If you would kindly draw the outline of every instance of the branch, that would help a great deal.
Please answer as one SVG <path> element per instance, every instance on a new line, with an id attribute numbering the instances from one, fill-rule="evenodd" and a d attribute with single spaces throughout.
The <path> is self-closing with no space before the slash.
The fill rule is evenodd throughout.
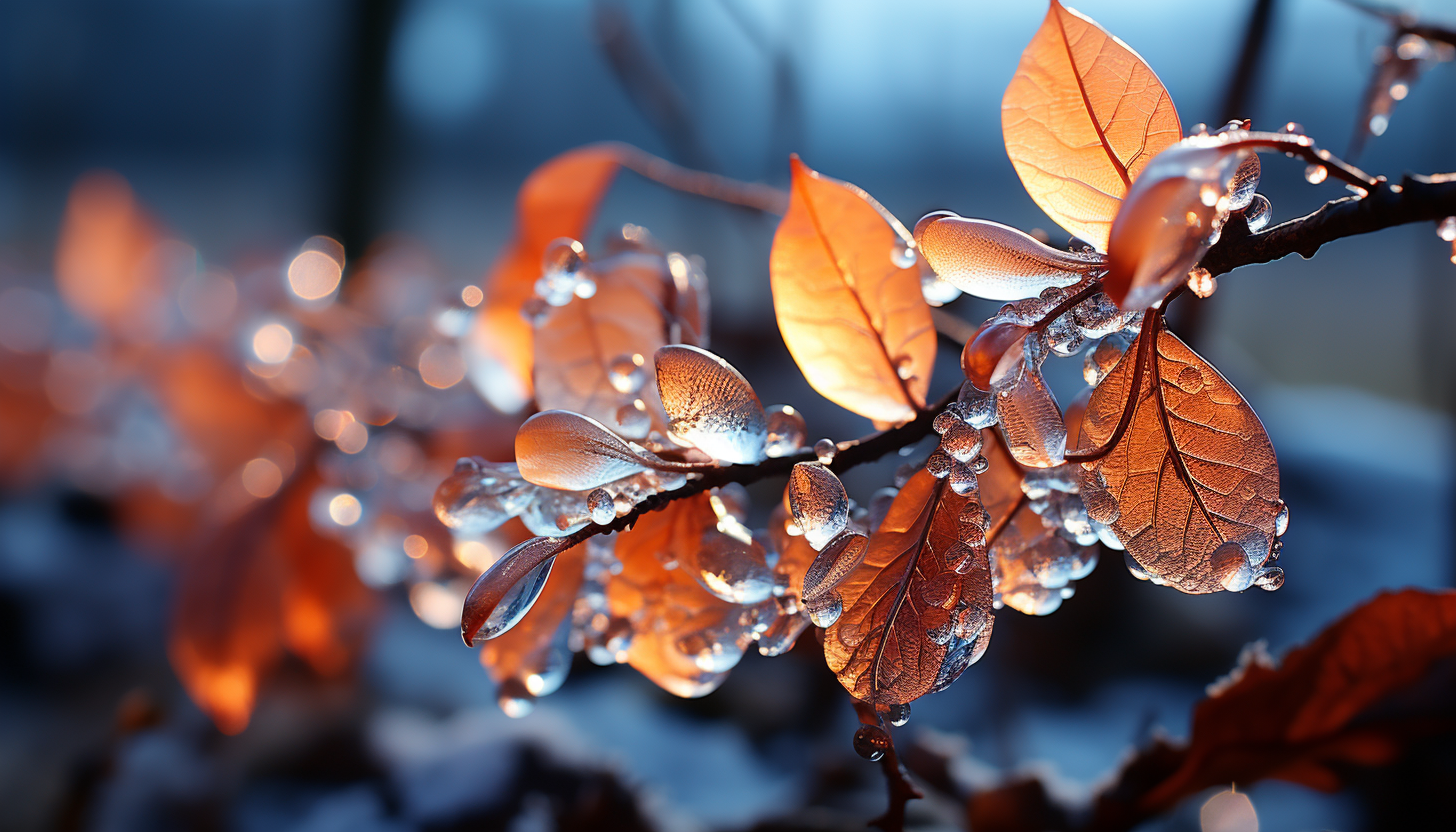
<path id="1" fill-rule="evenodd" d="M 868 825 L 877 827 L 885 832 L 903 832 L 905 825 L 905 814 L 906 806 L 910 800 L 924 798 L 923 794 L 915 787 L 901 763 L 892 739 L 880 761 L 888 793 L 888 804 L 885 813 L 870 821 Z M 863 725 L 879 726 L 889 736 L 889 729 L 884 725 L 880 715 L 872 705 L 857 699 L 853 703 L 858 717 Z"/>
<path id="2" fill-rule="evenodd" d="M 1398 186 L 1382 182 L 1365 197 L 1349 196 L 1329 202 L 1311 214 L 1282 223 L 1257 233 L 1250 232 L 1242 218 L 1231 219 L 1218 242 L 1202 260 L 1201 265 L 1216 277 L 1243 266 L 1274 261 L 1296 253 L 1309 260 L 1324 244 L 1343 238 L 1416 222 L 1437 221 L 1456 214 L 1456 173 L 1427 176 L 1407 174 Z"/>

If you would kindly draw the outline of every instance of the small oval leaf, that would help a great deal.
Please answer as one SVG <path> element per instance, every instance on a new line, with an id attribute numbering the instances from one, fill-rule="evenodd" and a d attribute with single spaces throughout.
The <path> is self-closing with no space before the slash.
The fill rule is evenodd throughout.
<path id="1" fill-rule="evenodd" d="M 766 458 L 767 418 L 764 408 L 748 382 L 738 371 L 718 356 L 694 346 L 670 345 L 658 349 L 654 357 L 658 392 L 667 415 L 669 435 L 675 440 L 696 447 L 715 459 L 738 464 L 753 464 Z"/>
<path id="2" fill-rule="evenodd" d="M 670 462 L 636 450 L 597 421 L 570 411 L 546 411 L 534 415 L 521 426 L 515 437 L 515 451 L 519 473 L 529 482 L 549 488 L 571 491 L 587 491 L 646 470 L 694 470 L 700 466 Z"/>
<path id="3" fill-rule="evenodd" d="M 1016 229 L 994 222 L 942 213 L 928 216 L 916 225 L 915 236 L 918 246 L 939 277 L 967 293 L 987 299 L 1009 301 L 1036 297 L 1047 288 L 1072 286 L 1085 278 L 1089 273 L 1105 267 L 1105 260 L 1100 254 L 1067 252 L 1052 248 Z"/>
<path id="4" fill-rule="evenodd" d="M 512 628 L 530 608 L 543 589 L 550 574 L 551 561 L 570 545 L 558 538 L 535 537 L 515 546 L 478 577 L 465 599 L 461 624 L 462 636 L 467 645 L 472 645 L 478 633 L 484 638 L 492 638 Z"/>

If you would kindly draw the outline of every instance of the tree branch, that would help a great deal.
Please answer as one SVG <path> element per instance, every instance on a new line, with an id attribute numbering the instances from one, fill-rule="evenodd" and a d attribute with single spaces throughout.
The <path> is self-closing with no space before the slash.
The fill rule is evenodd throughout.
<path id="1" fill-rule="evenodd" d="M 1274 261 L 1296 253 L 1309 260 L 1321 246 L 1335 240 L 1410 223 L 1439 220 L 1456 214 L 1456 174 L 1438 174 L 1430 176 L 1406 175 L 1399 185 L 1381 183 L 1365 197 L 1351 196 L 1331 201 L 1309 215 L 1288 221 L 1256 233 L 1250 232 L 1242 217 L 1231 219 L 1218 242 L 1203 258 L 1201 265 L 1216 277 L 1243 266 Z"/>

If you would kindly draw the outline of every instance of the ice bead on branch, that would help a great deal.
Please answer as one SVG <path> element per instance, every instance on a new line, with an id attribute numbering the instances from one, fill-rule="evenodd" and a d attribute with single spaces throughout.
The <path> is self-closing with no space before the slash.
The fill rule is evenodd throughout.
<path id="1" fill-rule="evenodd" d="M 669 437 L 680 443 L 696 447 L 715 459 L 736 464 L 754 464 L 764 459 L 768 428 L 766 412 L 749 383 L 738 371 L 718 356 L 697 347 L 671 344 L 658 349 L 654 357 L 658 391 L 669 420 Z"/>
<path id="2" fill-rule="evenodd" d="M 1048 287 L 1070 287 L 1105 266 L 1103 256 L 1094 252 L 1068 252 L 1055 249 L 1016 229 L 991 221 L 961 217 L 949 212 L 935 212 L 921 219 L 914 230 L 917 243 L 940 278 L 969 294 L 988 299 L 1010 301 L 1036 297 Z"/>
<path id="3" fill-rule="evenodd" d="M 1025 346 L 1031 335 L 1012 345 L 1002 358 L 991 380 L 991 393 L 995 397 L 1001 432 L 1014 459 L 1022 465 L 1035 468 L 1045 468 L 1062 464 L 1065 453 L 1067 434 L 1061 411 L 1040 370 L 1040 362 L 1035 354 L 1028 354 Z"/>

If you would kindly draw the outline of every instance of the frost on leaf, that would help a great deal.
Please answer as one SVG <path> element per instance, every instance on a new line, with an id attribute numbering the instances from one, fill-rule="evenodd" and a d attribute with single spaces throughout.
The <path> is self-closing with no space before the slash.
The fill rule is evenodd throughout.
<path id="1" fill-rule="evenodd" d="M 815 551 L 822 551 L 827 543 L 846 529 L 849 522 L 849 498 L 839 478 L 825 466 L 817 463 L 796 463 L 792 471 L 786 493 L 788 503 L 796 525 L 801 529 L 805 539 Z"/>
<path id="2" fill-rule="evenodd" d="M 530 325 L 519 315 L 523 303 L 531 297 L 547 245 L 559 238 L 583 239 L 598 205 L 621 167 L 621 148 L 615 144 L 597 144 L 571 150 L 544 163 L 530 175 L 517 194 L 516 225 L 511 242 L 492 267 L 485 281 L 485 302 L 471 334 L 471 348 L 478 365 L 475 375 L 481 378 L 481 393 L 503 409 L 516 410 L 532 396 L 533 333 Z"/>
<path id="3" fill-rule="evenodd" d="M 1158 78 L 1137 53 L 1088 18 L 1052 0 L 1045 19 L 1026 49 L 1002 101 L 1002 127 L 1007 152 L 1024 186 L 1039 206 L 1061 226 L 1106 252 L 1112 223 L 1130 186 L 1154 155 L 1181 139 L 1182 131 L 1174 105 Z"/>
<path id="4" fill-rule="evenodd" d="M 1190 740 L 1177 769 L 1142 798 L 1142 804 L 1151 812 L 1170 807 L 1184 796 L 1214 785 L 1273 777 L 1332 792 L 1340 786 L 1340 764 L 1382 765 L 1395 759 L 1401 739 L 1423 729 L 1409 716 L 1410 708 L 1381 708 L 1379 703 L 1425 677 L 1435 663 L 1456 653 L 1456 592 L 1411 590 L 1382 594 L 1345 615 L 1308 644 L 1290 651 L 1278 666 L 1266 661 L 1245 661 L 1226 686 L 1194 708 Z"/>
<path id="5" fill-rule="evenodd" d="M 795 157 L 792 161 L 793 181 L 789 210 L 778 227 L 771 254 L 770 270 L 775 312 L 784 341 L 811 386 L 831 401 L 877 422 L 891 424 L 909 421 L 924 404 L 937 344 L 928 306 L 921 295 L 921 278 L 910 233 L 863 190 L 813 172 Z"/>
<path id="6" fill-rule="evenodd" d="M 663 460 L 644 450 L 634 448 L 597 421 L 573 412 L 554 410 L 536 414 L 526 421 L 516 433 L 515 450 L 519 472 L 529 482 L 548 488 L 569 491 L 587 491 L 648 470 L 692 470 L 697 466 Z"/>
<path id="7" fill-rule="evenodd" d="M 914 228 L 917 245 L 939 277 L 967 293 L 987 299 L 1011 301 L 1036 297 L 1046 288 L 1072 286 L 1104 266 L 1104 258 L 1100 254 L 1061 251 L 1046 245 L 1019 230 L 991 221 L 960 217 L 948 212 L 939 212 L 924 217 Z"/>
<path id="8" fill-rule="evenodd" d="M 1216 370 L 1151 317 L 1127 354 L 1092 393 L 1081 427 L 1077 450 L 1083 453 L 1116 442 L 1104 456 L 1081 463 L 1080 490 L 1090 518 L 1110 526 L 1129 553 L 1148 574 L 1191 594 L 1246 589 L 1265 575 L 1281 507 L 1278 470 L 1274 450 L 1257 416 L 1239 394 Z M 1118 430 L 1129 395 L 1134 397 L 1131 414 L 1120 436 Z"/>
<path id="9" fill-rule="evenodd" d="M 488 674 L 496 684 L 502 705 L 512 704 L 515 710 L 539 697 L 554 692 L 564 680 L 570 667 L 571 657 L 566 636 L 571 624 L 571 615 L 583 582 L 586 545 L 577 545 L 557 555 L 550 571 L 551 577 L 535 602 L 519 619 L 515 627 L 498 634 L 484 644 L 480 659 Z"/>
<path id="10" fill-rule="evenodd" d="M 845 688 L 857 698 L 879 707 L 903 704 L 946 687 L 985 651 L 991 632 L 992 583 L 984 548 L 967 547 L 961 514 L 972 498 L 956 494 L 947 482 L 923 470 L 915 474 L 896 497 L 880 527 L 873 534 L 863 563 L 839 586 L 845 610 L 836 623 L 825 632 L 824 649 L 827 662 Z"/>
<path id="11" fill-rule="evenodd" d="M 623 570 L 606 585 L 609 613 L 629 623 L 632 633 L 625 660 L 666 691 L 682 697 L 700 697 L 716 689 L 753 641 L 777 615 L 777 604 L 764 592 L 760 601 L 740 604 L 725 600 L 704 587 L 696 573 L 697 554 L 704 540 L 723 533 L 717 527 L 723 519 L 710 495 L 704 494 L 676 501 L 663 510 L 643 516 L 635 527 L 618 535 L 615 550 Z"/>
<path id="12" fill-rule="evenodd" d="M 676 441 L 696 447 L 715 459 L 738 464 L 753 464 L 766 458 L 765 445 L 768 435 L 767 416 L 761 403 L 746 379 L 723 359 L 700 348 L 689 346 L 664 346 L 654 356 L 658 392 L 667 415 L 669 436 Z"/>
<path id="13" fill-rule="evenodd" d="M 692 280 L 692 268 L 682 256 L 628 250 L 592 263 L 589 278 L 596 290 L 590 297 L 576 297 L 561 306 L 549 307 L 535 329 L 535 379 L 537 403 L 540 408 L 569 410 L 589 416 L 626 438 L 643 442 L 652 430 L 662 435 L 668 427 L 656 391 L 657 381 L 649 362 L 657 349 L 671 343 L 700 343 L 702 330 L 701 305 L 705 292 L 700 279 Z M 674 275 L 672 258 L 680 260 L 681 281 Z"/>

